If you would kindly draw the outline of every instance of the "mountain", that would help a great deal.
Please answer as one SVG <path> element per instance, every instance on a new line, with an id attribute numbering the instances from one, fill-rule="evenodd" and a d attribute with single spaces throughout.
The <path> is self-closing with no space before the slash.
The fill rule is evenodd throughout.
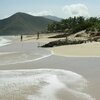
<path id="1" fill-rule="evenodd" d="M 47 15 L 46 16 L 42 16 L 45 18 L 56 21 L 60 22 L 60 21 L 63 19 L 55 16 Z"/>
<path id="2" fill-rule="evenodd" d="M 5 19 L 1 20 L 0 21 L 0 35 L 11 35 L 26 34 L 32 34 L 34 33 L 46 31 L 47 27 L 47 25 L 55 21 L 42 17 L 29 15 L 29 14 L 18 12 L 20 13 L 17 13 Z"/>

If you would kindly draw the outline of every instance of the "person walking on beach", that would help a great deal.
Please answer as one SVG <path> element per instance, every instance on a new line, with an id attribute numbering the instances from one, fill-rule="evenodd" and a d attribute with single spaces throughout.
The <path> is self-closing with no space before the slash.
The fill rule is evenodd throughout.
<path id="1" fill-rule="evenodd" d="M 23 40 L 23 36 L 21 34 L 21 42 Z"/>
<path id="2" fill-rule="evenodd" d="M 37 35 L 37 39 L 39 39 L 39 35 L 40 33 L 38 31 Z"/>

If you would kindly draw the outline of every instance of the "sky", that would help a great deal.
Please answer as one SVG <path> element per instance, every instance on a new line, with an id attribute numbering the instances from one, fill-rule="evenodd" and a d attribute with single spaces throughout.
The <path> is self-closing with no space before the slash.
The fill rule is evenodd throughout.
<path id="1" fill-rule="evenodd" d="M 99 17 L 100 15 L 100 0 L 0 0 L 0 19 L 6 18 L 14 14 L 14 13 L 21 12 L 27 13 L 32 15 L 39 16 L 47 15 L 51 15 L 63 18 L 66 18 L 76 16 L 80 16 L 89 17 L 94 16 Z"/>

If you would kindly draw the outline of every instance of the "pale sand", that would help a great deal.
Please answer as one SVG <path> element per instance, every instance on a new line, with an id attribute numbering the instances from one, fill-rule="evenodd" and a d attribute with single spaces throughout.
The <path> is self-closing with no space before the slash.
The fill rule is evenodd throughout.
<path id="1" fill-rule="evenodd" d="M 48 49 L 52 51 L 53 51 L 55 55 L 65 56 L 69 57 L 67 56 L 71 56 L 74 57 L 72 56 L 78 57 L 79 55 L 79 57 L 83 56 L 88 57 L 100 57 L 100 42 L 91 42 L 93 43 L 88 43 L 73 45 L 69 45 L 61 46 L 50 48 Z"/>
<path id="2" fill-rule="evenodd" d="M 67 45 L 55 47 L 50 48 L 47 50 L 51 50 L 55 55 L 63 56 L 72 57 L 100 57 L 100 42 L 92 42 L 90 43 L 86 43 L 74 45 Z M 61 39 L 65 39 L 63 38 L 47 38 L 51 36 L 57 35 L 57 33 L 55 34 L 49 34 L 45 35 L 47 34 L 42 34 L 40 35 L 40 39 L 37 40 L 36 38 L 38 37 L 36 35 L 30 36 L 23 36 L 23 41 L 26 42 L 35 42 L 42 43 L 40 42 L 47 43 L 53 41 L 55 41 Z"/>
<path id="3" fill-rule="evenodd" d="M 58 40 L 60 39 L 58 38 L 47 38 L 53 36 L 58 35 L 58 33 L 53 33 L 51 34 L 40 34 L 39 39 L 37 39 L 37 35 L 32 35 L 26 36 L 28 35 L 23 35 L 23 41 L 26 42 L 45 42 L 43 43 L 47 42 L 46 43 L 53 41 Z M 20 36 L 18 36 L 18 40 L 20 40 Z M 61 39 L 62 39 L 64 38 L 59 38 Z"/>

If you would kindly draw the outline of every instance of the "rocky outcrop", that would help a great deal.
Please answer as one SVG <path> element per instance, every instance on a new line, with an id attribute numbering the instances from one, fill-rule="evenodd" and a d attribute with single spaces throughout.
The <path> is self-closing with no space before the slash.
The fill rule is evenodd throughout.
<path id="1" fill-rule="evenodd" d="M 80 40 L 76 41 L 72 41 L 64 39 L 63 40 L 59 40 L 50 42 L 42 46 L 43 47 L 51 47 L 64 45 L 70 45 L 77 44 L 81 44 L 87 41 Z"/>

